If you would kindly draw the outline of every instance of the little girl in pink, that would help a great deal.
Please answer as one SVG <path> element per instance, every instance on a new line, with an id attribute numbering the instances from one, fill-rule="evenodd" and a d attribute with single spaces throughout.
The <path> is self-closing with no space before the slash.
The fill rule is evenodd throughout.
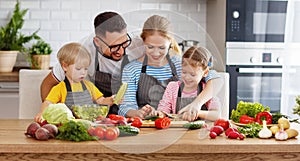
<path id="1" fill-rule="evenodd" d="M 161 111 L 168 113 L 176 114 L 181 109 L 192 102 L 205 87 L 205 81 L 203 81 L 203 77 L 204 77 L 208 74 L 211 55 L 209 51 L 206 48 L 193 46 L 188 49 L 183 55 L 182 62 L 182 80 L 178 81 L 170 82 L 167 86 L 162 99 L 159 103 L 157 110 L 160 115 L 164 114 Z M 204 104 L 198 111 L 198 117 L 202 119 L 210 120 L 214 121 L 220 117 L 219 109 L 220 103 L 218 99 L 214 97 Z"/>

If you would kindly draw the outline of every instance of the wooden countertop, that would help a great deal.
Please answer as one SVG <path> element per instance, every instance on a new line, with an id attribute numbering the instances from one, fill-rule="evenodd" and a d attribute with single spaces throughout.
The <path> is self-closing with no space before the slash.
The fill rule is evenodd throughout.
<path id="1" fill-rule="evenodd" d="M 109 156 L 115 159 L 119 157 L 124 159 L 130 156 L 136 159 L 140 159 L 155 160 L 159 157 L 172 159 L 180 157 L 182 160 L 189 159 L 208 159 L 212 160 L 226 157 L 230 157 L 230 160 L 241 159 L 249 159 L 253 158 L 265 160 L 272 158 L 278 160 L 288 157 L 291 159 L 296 159 L 300 157 L 300 141 L 298 138 L 285 141 L 277 141 L 274 139 L 245 138 L 245 140 L 236 140 L 228 139 L 224 136 L 219 136 L 215 139 L 210 139 L 207 130 L 202 129 L 198 130 L 188 130 L 181 128 L 171 128 L 163 130 L 158 130 L 154 128 L 141 128 L 140 134 L 136 136 L 126 137 L 121 137 L 112 141 L 103 140 L 99 141 L 92 141 L 78 142 L 64 141 L 52 139 L 47 141 L 39 141 L 32 138 L 27 138 L 24 134 L 28 125 L 33 121 L 31 120 L 10 120 L 4 119 L 0 121 L 0 153 L 5 155 L 5 159 L 10 159 L 15 160 L 20 157 L 29 156 L 34 153 L 36 158 L 48 156 L 54 160 L 59 159 L 61 156 L 74 158 L 72 160 L 78 159 L 83 156 L 92 160 L 99 157 Z M 292 125 L 298 129 L 299 124 Z M 0 160 L 4 160 L 0 154 Z"/>
<path id="2" fill-rule="evenodd" d="M 22 69 L 29 69 L 29 67 L 15 67 L 12 72 L 0 72 L 0 82 L 19 82 L 19 70 Z"/>

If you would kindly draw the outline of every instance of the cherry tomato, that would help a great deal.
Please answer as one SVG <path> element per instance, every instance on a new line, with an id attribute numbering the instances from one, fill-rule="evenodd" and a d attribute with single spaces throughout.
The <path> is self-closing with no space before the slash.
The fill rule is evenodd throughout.
<path id="1" fill-rule="evenodd" d="M 132 120 L 131 126 L 133 126 L 139 128 L 141 127 L 142 123 L 142 119 L 138 117 L 133 117 L 133 122 Z"/>
<path id="2" fill-rule="evenodd" d="M 118 132 L 116 127 L 110 127 L 106 129 L 105 138 L 108 140 L 113 140 L 117 138 L 119 133 Z"/>
<path id="3" fill-rule="evenodd" d="M 94 132 L 94 136 L 98 137 L 98 139 L 104 139 L 105 138 L 106 130 L 104 127 L 99 126 L 95 128 Z"/>
<path id="4" fill-rule="evenodd" d="M 155 120 L 155 127 L 159 129 L 164 129 L 169 127 L 171 123 L 171 120 L 167 117 L 163 117 L 165 118 L 159 118 Z"/>

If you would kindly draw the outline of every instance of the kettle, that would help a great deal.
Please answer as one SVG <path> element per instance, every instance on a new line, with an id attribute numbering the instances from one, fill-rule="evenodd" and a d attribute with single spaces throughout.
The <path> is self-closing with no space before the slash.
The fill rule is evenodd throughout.
<path id="1" fill-rule="evenodd" d="M 185 47 L 186 49 L 192 46 L 195 46 L 199 44 L 199 41 L 193 40 L 184 40 L 180 43 L 177 44 L 180 46 L 181 46 L 182 50 L 183 53 L 185 51 Z"/>

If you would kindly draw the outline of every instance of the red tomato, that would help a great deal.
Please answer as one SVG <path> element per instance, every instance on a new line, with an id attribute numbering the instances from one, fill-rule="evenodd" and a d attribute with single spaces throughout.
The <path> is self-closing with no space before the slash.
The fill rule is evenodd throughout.
<path id="1" fill-rule="evenodd" d="M 105 138 L 108 140 L 113 140 L 117 138 L 119 134 L 116 127 L 110 127 L 106 129 Z"/>
<path id="2" fill-rule="evenodd" d="M 141 127 L 142 123 L 142 119 L 138 117 L 133 117 L 133 122 L 132 120 L 131 126 L 133 126 L 139 128 Z"/>
<path id="3" fill-rule="evenodd" d="M 171 123 L 171 120 L 167 117 L 163 117 L 165 118 L 159 118 L 155 120 L 155 127 L 159 129 L 164 129 L 169 127 Z"/>
<path id="4" fill-rule="evenodd" d="M 215 121 L 214 124 L 215 125 L 221 126 L 224 130 L 228 129 L 230 125 L 229 120 L 221 119 L 219 119 Z"/>
<path id="5" fill-rule="evenodd" d="M 94 134 L 95 132 L 95 128 L 94 127 L 90 127 L 88 130 L 89 135 L 94 136 L 96 135 Z"/>
<path id="6" fill-rule="evenodd" d="M 125 117 L 120 115 L 110 114 L 109 117 L 112 121 L 113 120 L 117 121 L 121 120 L 125 122 L 126 122 L 126 118 Z"/>
<path id="7" fill-rule="evenodd" d="M 100 126 L 99 126 L 95 128 L 94 132 L 94 136 L 97 136 L 99 140 L 100 139 L 104 139 L 105 138 L 106 130 L 106 129 Z"/>
<path id="8" fill-rule="evenodd" d="M 127 123 L 129 123 L 133 122 L 134 119 L 130 117 L 131 118 L 126 118 Z"/>

